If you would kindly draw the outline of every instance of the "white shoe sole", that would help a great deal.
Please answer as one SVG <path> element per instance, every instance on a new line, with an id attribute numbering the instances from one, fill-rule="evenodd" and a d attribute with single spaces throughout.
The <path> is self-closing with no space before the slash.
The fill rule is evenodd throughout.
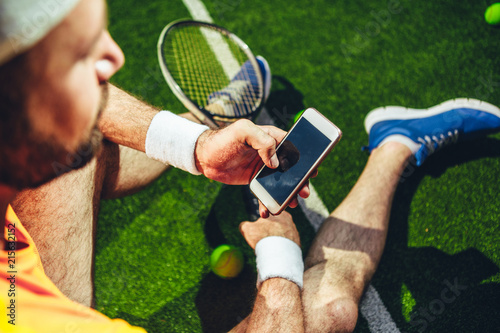
<path id="1" fill-rule="evenodd" d="M 394 120 L 415 119 L 433 116 L 446 111 L 459 108 L 469 108 L 479 110 L 490 113 L 500 118 L 500 109 L 492 104 L 480 100 L 465 98 L 458 98 L 456 99 L 448 100 L 438 105 L 425 109 L 414 109 L 397 106 L 389 106 L 377 108 L 369 112 L 365 118 L 364 124 L 366 132 L 370 133 L 372 126 L 381 121 L 390 120 Z"/>

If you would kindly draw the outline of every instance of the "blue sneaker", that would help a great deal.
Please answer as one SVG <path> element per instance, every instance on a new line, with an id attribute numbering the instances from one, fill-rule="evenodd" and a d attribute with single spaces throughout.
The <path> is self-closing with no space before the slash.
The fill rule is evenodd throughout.
<path id="1" fill-rule="evenodd" d="M 416 159 L 417 166 L 421 165 L 428 156 L 447 144 L 473 139 L 500 131 L 500 109 L 489 103 L 473 99 L 460 98 L 447 101 L 433 107 L 424 110 L 406 108 L 397 106 L 389 106 L 375 109 L 368 113 L 364 122 L 366 131 L 369 135 L 369 145 L 362 149 L 371 151 L 389 141 L 396 141 L 404 144 L 411 149 Z"/>
<path id="2" fill-rule="evenodd" d="M 264 97 L 263 102 L 264 104 L 267 100 L 269 96 L 271 87 L 271 79 L 272 77 L 270 68 L 268 62 L 263 57 L 259 55 L 260 56 L 256 56 L 257 62 L 259 63 L 259 67 L 261 71 L 261 74 L 263 78 L 264 88 Z"/>
<path id="3" fill-rule="evenodd" d="M 236 107 L 236 110 L 232 110 L 230 113 L 234 112 L 234 114 L 227 114 L 230 116 L 240 116 L 248 114 L 251 112 L 246 104 L 241 101 L 248 95 L 254 96 L 258 90 L 258 84 L 257 77 L 254 70 L 249 61 L 247 61 L 242 66 L 239 72 L 233 77 L 228 86 L 221 90 L 213 93 L 208 96 L 207 103 L 209 105 L 220 104 L 225 110 L 227 105 L 232 105 Z M 256 59 L 260 69 L 263 81 L 263 103 L 266 102 L 270 92 L 271 84 L 271 72 L 268 62 L 261 56 L 257 56 Z"/>
<path id="4" fill-rule="evenodd" d="M 268 62 L 263 57 L 259 55 L 256 59 L 260 69 L 263 81 L 264 87 L 263 85 L 264 97 L 263 102 L 266 102 L 270 92 L 271 84 L 271 71 Z M 230 82 L 234 82 L 237 80 L 247 80 L 246 76 L 248 76 L 254 90 L 258 90 L 257 89 L 258 82 L 253 69 L 250 65 L 249 60 L 243 64 L 242 68 L 238 74 Z"/>

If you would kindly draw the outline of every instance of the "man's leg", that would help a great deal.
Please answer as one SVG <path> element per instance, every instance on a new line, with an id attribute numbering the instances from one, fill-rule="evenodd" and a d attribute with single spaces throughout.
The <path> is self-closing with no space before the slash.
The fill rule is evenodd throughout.
<path id="1" fill-rule="evenodd" d="M 349 194 L 336 210 L 326 219 L 319 231 L 311 247 L 305 262 L 306 269 L 304 280 L 303 298 L 306 332 L 351 332 L 357 323 L 358 304 L 364 290 L 374 273 L 384 249 L 392 201 L 400 177 L 411 155 L 411 151 L 406 146 L 399 143 L 389 142 L 381 147 L 373 150 L 366 166 L 358 181 Z"/>
<path id="2" fill-rule="evenodd" d="M 500 109 L 488 103 L 472 99 L 457 99 L 444 102 L 431 108 L 420 110 L 394 106 L 378 108 L 370 112 L 365 119 L 365 128 L 369 136 L 369 144 L 366 148 L 372 152 L 368 163 L 358 181 L 347 197 L 322 225 L 307 257 L 303 296 L 304 300 L 306 329 L 311 332 L 353 331 L 357 320 L 358 304 L 364 289 L 373 275 L 380 260 L 384 247 L 392 201 L 399 178 L 412 154 L 418 167 L 427 157 L 445 145 L 475 138 L 500 131 Z"/>

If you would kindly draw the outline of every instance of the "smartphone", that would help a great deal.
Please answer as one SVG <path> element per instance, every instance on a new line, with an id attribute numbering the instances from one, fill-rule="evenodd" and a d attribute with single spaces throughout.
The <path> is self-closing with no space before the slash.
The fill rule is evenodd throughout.
<path id="1" fill-rule="evenodd" d="M 308 107 L 289 131 L 277 148 L 277 154 L 280 165 L 276 170 L 263 166 L 255 176 L 250 183 L 250 189 L 272 215 L 277 215 L 284 210 L 324 159 L 338 142 L 342 135 L 341 130 L 315 109 Z"/>

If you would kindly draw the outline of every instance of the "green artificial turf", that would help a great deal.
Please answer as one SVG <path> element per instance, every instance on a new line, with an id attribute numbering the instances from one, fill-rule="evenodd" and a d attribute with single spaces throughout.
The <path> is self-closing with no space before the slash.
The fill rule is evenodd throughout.
<path id="1" fill-rule="evenodd" d="M 483 15 L 491 1 L 348 0 L 326 1 L 205 0 L 205 4 L 216 23 L 233 31 L 247 43 L 255 53 L 265 56 L 273 72 L 273 89 L 266 106 L 280 127 L 286 128 L 295 114 L 306 107 L 315 107 L 339 126 L 345 133 L 341 142 L 320 168 L 320 173 L 313 183 L 328 208 L 334 209 L 347 194 L 362 170 L 369 156 L 359 149 L 368 141 L 363 126 L 364 115 L 377 106 L 396 105 L 419 108 L 429 107 L 451 98 L 462 97 L 478 98 L 500 106 L 500 29 L 486 24 Z M 238 232 L 238 223 L 246 219 L 241 188 L 226 186 L 172 169 L 144 191 L 130 197 L 103 202 L 99 221 L 95 272 L 97 309 L 109 316 L 122 318 L 151 332 L 226 332 L 250 312 L 255 292 L 254 256 Z M 493 135 L 476 141 L 447 148 L 428 159 L 420 169 L 408 169 L 395 197 L 385 253 L 372 282 L 401 332 L 494 332 L 500 327 L 500 260 L 499 207 L 500 135 Z M 179 113 L 186 111 L 165 84 L 156 60 L 156 43 L 163 26 L 176 19 L 190 17 L 182 1 L 109 0 L 110 31 L 126 54 L 126 65 L 111 81 L 153 105 Z M 222 242 L 240 246 L 247 258 L 243 274 L 233 280 L 221 280 L 209 271 L 209 254 Z M 293 211 L 306 252 L 315 234 L 299 208 Z M 447 283 L 457 283 L 464 288 L 450 303 L 440 302 Z M 361 315 L 355 332 L 369 332 L 366 320 Z"/>

